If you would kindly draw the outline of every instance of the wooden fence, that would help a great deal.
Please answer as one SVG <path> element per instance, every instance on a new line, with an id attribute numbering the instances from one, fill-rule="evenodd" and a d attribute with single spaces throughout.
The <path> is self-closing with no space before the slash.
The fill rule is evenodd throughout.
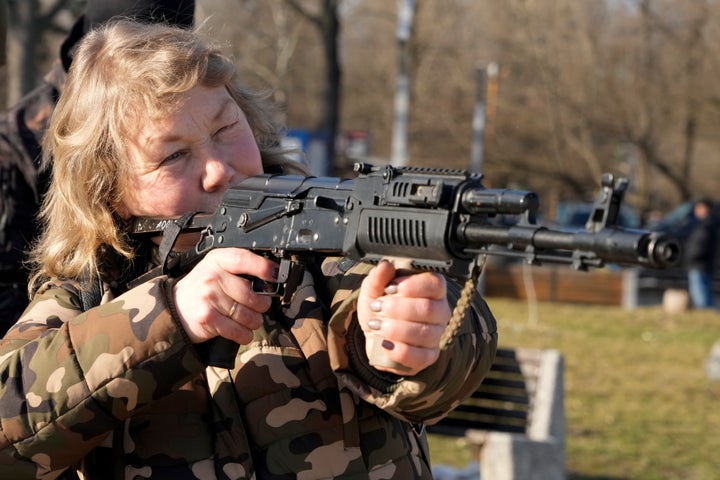
<path id="1" fill-rule="evenodd" d="M 587 271 L 578 271 L 566 266 L 533 266 L 520 264 L 500 265 L 488 264 L 485 269 L 483 284 L 483 292 L 486 297 L 504 297 L 522 299 L 534 298 L 541 301 L 600 304 L 624 306 L 624 273 L 620 270 L 613 270 L 605 268 Z"/>

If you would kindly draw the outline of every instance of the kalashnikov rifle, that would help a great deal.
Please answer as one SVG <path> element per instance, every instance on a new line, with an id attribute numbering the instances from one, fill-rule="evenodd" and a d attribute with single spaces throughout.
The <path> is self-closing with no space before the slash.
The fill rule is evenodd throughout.
<path id="1" fill-rule="evenodd" d="M 433 271 L 467 281 L 465 292 L 469 296 L 475 292 L 477 278 L 488 254 L 516 257 L 530 264 L 559 263 L 581 270 L 612 264 L 661 268 L 674 264 L 680 256 L 680 246 L 676 240 L 655 232 L 618 227 L 619 212 L 628 181 L 605 173 L 585 228 L 578 231 L 554 230 L 536 223 L 540 197 L 534 192 L 510 189 L 487 189 L 482 184 L 482 176 L 464 170 L 389 166 L 377 167 L 358 162 L 354 167 L 356 178 L 346 178 L 264 174 L 248 178 L 225 193 L 221 204 L 214 213 L 191 213 L 179 219 L 136 219 L 134 235 L 164 235 L 160 247 L 162 264 L 138 280 L 161 274 L 178 277 L 187 272 L 211 249 L 226 247 L 245 248 L 279 261 L 278 283 L 254 283 L 255 291 L 279 297 L 282 302 L 288 302 L 299 283 L 306 266 L 321 257 L 342 256 L 355 261 L 375 263 L 384 258 L 402 259 L 403 267 L 415 271 Z M 179 233 L 197 231 L 201 236 L 194 248 L 178 255 L 168 255 Z M 509 226 L 496 220 L 514 215 L 518 220 Z"/>

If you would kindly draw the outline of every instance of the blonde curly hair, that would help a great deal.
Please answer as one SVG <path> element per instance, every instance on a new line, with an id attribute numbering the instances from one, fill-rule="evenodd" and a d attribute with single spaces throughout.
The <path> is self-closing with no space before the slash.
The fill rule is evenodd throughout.
<path id="1" fill-rule="evenodd" d="M 64 88 L 43 141 L 43 160 L 45 167 L 52 169 L 52 180 L 40 213 L 43 231 L 31 254 L 33 273 L 30 291 L 34 290 L 42 280 L 50 278 L 82 279 L 102 275 L 103 255 L 109 251 L 131 260 L 135 254 L 128 240 L 128 224 L 120 219 L 115 209 L 123 197 L 129 162 L 124 140 L 141 118 L 154 118 L 173 112 L 183 94 L 199 84 L 209 87 L 225 86 L 245 114 L 254 133 L 265 168 L 282 165 L 288 173 L 306 173 L 301 164 L 287 159 L 280 140 L 282 132 L 275 106 L 269 101 L 267 94 L 253 91 L 239 82 L 233 62 L 216 47 L 195 31 L 161 24 L 147 24 L 123 19 L 108 23 L 88 33 L 79 45 Z"/>

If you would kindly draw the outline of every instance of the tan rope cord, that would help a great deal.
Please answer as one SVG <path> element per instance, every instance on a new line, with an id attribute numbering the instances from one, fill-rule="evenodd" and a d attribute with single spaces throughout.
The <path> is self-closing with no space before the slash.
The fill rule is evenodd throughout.
<path id="1" fill-rule="evenodd" d="M 450 320 L 444 332 L 440 342 L 440 349 L 443 350 L 449 347 L 457 333 L 477 291 L 478 280 L 487 260 L 487 255 L 482 255 L 478 261 L 474 262 L 472 269 L 468 278 L 465 283 L 459 299 L 454 309 Z"/>

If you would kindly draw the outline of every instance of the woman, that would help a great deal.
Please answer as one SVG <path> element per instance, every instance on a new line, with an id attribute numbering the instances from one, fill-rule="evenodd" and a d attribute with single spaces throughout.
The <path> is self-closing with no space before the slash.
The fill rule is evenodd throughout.
<path id="1" fill-rule="evenodd" d="M 300 167 L 283 159 L 277 125 L 265 100 L 239 85 L 231 61 L 193 33 L 177 28 L 120 21 L 89 33 L 76 54 L 66 88 L 56 108 L 43 150 L 53 157 L 53 181 L 43 208 L 44 233 L 33 253 L 36 267 L 33 302 L 0 344 L 0 368 L 4 381 L 0 391 L 0 478 L 53 478 L 67 468 L 79 468 L 87 478 L 430 478 L 430 469 L 420 424 L 437 421 L 476 388 L 493 360 L 497 339 L 494 319 L 482 300 L 474 303 L 449 350 L 437 347 L 449 319 L 457 288 L 438 274 L 424 273 L 397 278 L 390 262 L 341 268 L 338 259 L 327 259 L 322 266 L 325 284 L 317 292 L 330 290 L 333 295 L 317 295 L 313 277 L 308 274 L 287 309 L 254 292 L 243 274 L 271 281 L 277 276 L 275 262 L 246 250 L 227 248 L 212 250 L 188 274 L 179 279 L 155 278 L 127 290 L 127 282 L 158 262 L 158 245 L 130 237 L 132 219 L 139 216 L 176 217 L 190 211 L 214 212 L 225 191 L 251 175 L 280 168 L 289 173 Z M 232 370 L 206 366 L 196 346 L 220 335 L 241 344 Z M 388 357 L 408 369 L 370 367 L 362 347 L 367 330 L 380 336 Z M 102 286 L 100 305 L 83 309 L 83 297 L 99 282 Z M 178 251 L 191 247 L 197 238 L 183 233 L 174 248 Z"/>

